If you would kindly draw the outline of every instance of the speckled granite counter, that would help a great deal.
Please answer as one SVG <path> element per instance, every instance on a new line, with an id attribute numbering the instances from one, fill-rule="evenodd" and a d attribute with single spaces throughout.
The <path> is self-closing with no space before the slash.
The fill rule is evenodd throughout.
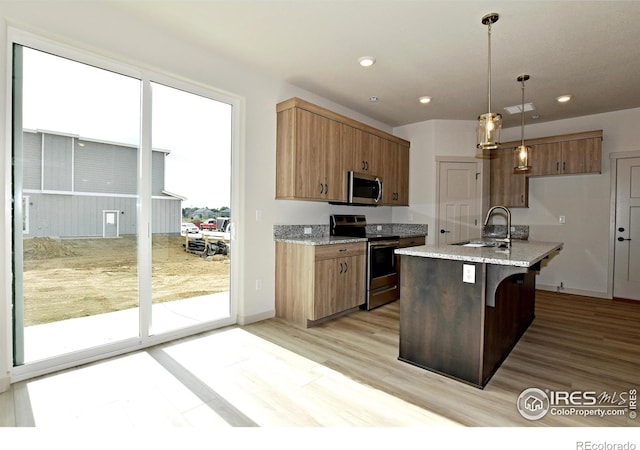
<path id="1" fill-rule="evenodd" d="M 395 250 L 397 254 L 431 258 L 473 262 L 520 267 L 530 267 L 556 251 L 561 249 L 564 244 L 555 242 L 513 240 L 511 249 L 501 249 L 494 247 L 468 247 L 450 244 L 440 245 L 426 245 Z"/>
<path id="2" fill-rule="evenodd" d="M 361 242 L 366 242 L 366 238 L 356 238 L 348 237 L 330 236 L 328 225 L 274 225 L 274 240 L 277 242 L 284 242 L 301 244 L 306 245 L 320 245 L 343 244 Z M 426 224 L 367 224 L 366 229 L 367 233 L 377 233 L 398 236 L 401 238 L 421 236 L 426 236 L 428 229 Z"/>
<path id="3" fill-rule="evenodd" d="M 277 242 L 292 243 L 306 245 L 338 245 L 351 243 L 366 242 L 366 238 L 338 237 L 323 235 L 325 236 L 305 237 L 281 237 L 273 239 Z"/>

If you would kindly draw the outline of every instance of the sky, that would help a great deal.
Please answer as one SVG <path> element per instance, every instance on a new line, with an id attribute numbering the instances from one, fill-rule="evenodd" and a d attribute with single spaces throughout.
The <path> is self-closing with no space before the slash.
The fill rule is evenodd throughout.
<path id="1" fill-rule="evenodd" d="M 139 80 L 34 50 L 25 47 L 23 67 L 23 128 L 38 129 L 73 134 L 86 138 L 139 145 L 141 84 Z M 165 190 L 187 198 L 182 207 L 191 206 L 217 208 L 230 205 L 231 141 L 231 105 L 152 82 L 152 147 L 171 151 L 166 159 L 165 174 Z"/>

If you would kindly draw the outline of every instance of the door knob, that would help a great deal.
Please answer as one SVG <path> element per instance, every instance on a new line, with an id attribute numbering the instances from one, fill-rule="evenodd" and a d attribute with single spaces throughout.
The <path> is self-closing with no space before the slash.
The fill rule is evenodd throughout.
<path id="1" fill-rule="evenodd" d="M 626 239 L 622 237 L 618 237 L 617 240 L 620 242 L 624 241 L 628 241 L 632 240 L 630 238 L 626 238 Z"/>
<path id="2" fill-rule="evenodd" d="M 446 233 L 450 233 L 450 231 L 448 230 L 441 229 L 440 232 L 442 234 Z"/>

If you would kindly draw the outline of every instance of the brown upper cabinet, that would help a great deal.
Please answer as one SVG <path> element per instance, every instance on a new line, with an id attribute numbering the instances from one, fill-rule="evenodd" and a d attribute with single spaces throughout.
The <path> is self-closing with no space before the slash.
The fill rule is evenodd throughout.
<path id="1" fill-rule="evenodd" d="M 277 104 L 276 199 L 294 199 L 344 203 L 347 199 L 347 175 L 349 171 L 360 172 L 381 177 L 383 181 L 383 205 L 408 206 L 409 142 L 390 134 L 300 99 L 294 98 Z"/>
<path id="2" fill-rule="evenodd" d="M 491 204 L 495 205 L 499 204 L 511 207 L 528 207 L 528 185 L 529 179 L 535 177 L 601 173 L 602 153 L 602 130 L 553 136 L 526 140 L 526 145 L 531 146 L 529 160 L 530 170 L 525 173 L 513 172 L 516 165 L 515 148 L 520 145 L 520 141 L 502 143 L 500 149 L 492 151 L 492 157 L 490 166 Z"/>
<path id="3" fill-rule="evenodd" d="M 602 149 L 602 130 L 593 131 L 526 140 L 526 144 L 531 146 L 529 161 L 531 168 L 527 175 L 528 177 L 541 176 L 566 175 L 601 173 Z M 510 147 L 516 148 L 521 142 L 511 142 L 501 145 L 506 149 Z"/>

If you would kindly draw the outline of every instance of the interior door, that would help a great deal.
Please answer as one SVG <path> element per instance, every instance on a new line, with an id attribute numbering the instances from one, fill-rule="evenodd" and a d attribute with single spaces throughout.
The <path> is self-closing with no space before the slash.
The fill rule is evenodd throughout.
<path id="1" fill-rule="evenodd" d="M 626 158 L 617 160 L 616 197 L 616 216 L 614 286 L 614 297 L 627 299 L 640 300 L 640 158 Z"/>
<path id="2" fill-rule="evenodd" d="M 480 201 L 479 170 L 476 162 L 459 162 L 441 161 L 438 167 L 438 244 L 451 243 L 479 237 L 480 221 L 479 215 L 481 210 Z"/>

